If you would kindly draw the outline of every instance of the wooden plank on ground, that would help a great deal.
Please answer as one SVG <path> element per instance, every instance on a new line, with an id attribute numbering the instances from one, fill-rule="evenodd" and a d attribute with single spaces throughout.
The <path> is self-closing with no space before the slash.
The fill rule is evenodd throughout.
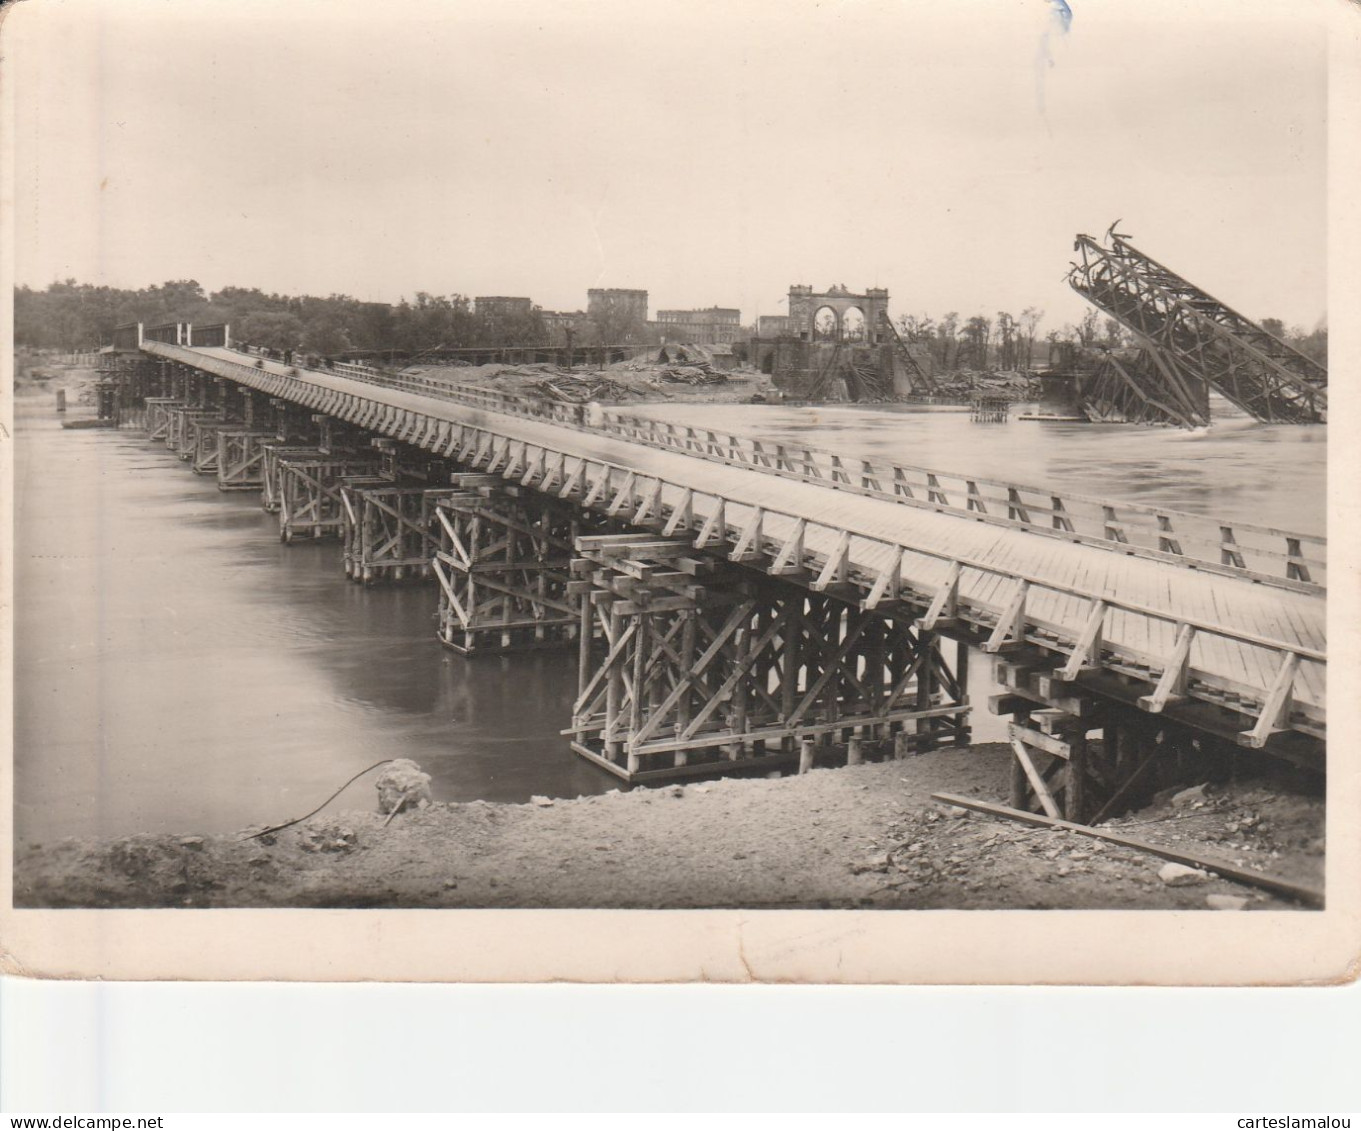
<path id="1" fill-rule="evenodd" d="M 1237 867 L 1229 861 L 1211 855 L 1175 849 L 1107 832 L 1093 827 L 958 795 L 943 792 L 930 795 L 934 800 L 994 816 L 1042 827 L 1062 829 L 1194 867 L 1211 871 L 1226 879 L 1267 890 L 1315 907 L 1324 907 L 1324 892 L 1277 877 Z"/>

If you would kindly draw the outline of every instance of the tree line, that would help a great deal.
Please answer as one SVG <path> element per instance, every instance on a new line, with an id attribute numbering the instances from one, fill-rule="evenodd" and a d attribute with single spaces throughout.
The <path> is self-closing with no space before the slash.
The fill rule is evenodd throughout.
<path id="1" fill-rule="evenodd" d="M 937 319 L 927 314 L 902 316 L 898 321 L 899 332 L 905 341 L 927 348 L 937 368 L 946 371 L 965 369 L 1012 371 L 1047 367 L 1051 348 L 1059 343 L 1073 343 L 1085 348 L 1124 348 L 1134 345 L 1133 335 L 1117 320 L 1088 309 L 1080 321 L 1052 329 L 1040 339 L 1037 333 L 1045 312 L 1029 306 L 1018 316 L 999 311 L 994 319 L 979 314 L 962 320 L 957 312 L 950 312 Z M 1299 326 L 1287 327 L 1281 319 L 1265 318 L 1259 323 L 1269 333 L 1321 364 L 1327 364 L 1327 319 L 1322 319 L 1311 331 Z"/>
<path id="2" fill-rule="evenodd" d="M 546 343 L 550 339 L 541 312 L 536 306 L 527 313 L 476 312 L 471 298 L 460 295 L 439 296 L 417 291 L 414 300 L 390 304 L 363 301 L 345 295 L 289 296 L 230 286 L 210 294 L 195 280 L 176 280 L 138 290 L 89 285 L 66 279 L 39 291 L 22 285 L 15 290 L 14 329 L 16 346 L 76 351 L 110 343 L 115 326 L 139 321 L 148 326 L 171 322 L 189 322 L 201 325 L 230 323 L 234 339 L 279 350 L 300 349 L 329 357 L 352 351 L 394 351 L 408 353 L 447 348 Z"/>

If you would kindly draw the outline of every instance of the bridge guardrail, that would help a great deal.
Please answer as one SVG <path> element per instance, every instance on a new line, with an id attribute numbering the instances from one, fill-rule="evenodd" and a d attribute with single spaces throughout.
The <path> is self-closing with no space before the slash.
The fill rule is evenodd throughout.
<path id="1" fill-rule="evenodd" d="M 1310 591 L 1323 588 L 1326 571 L 1326 538 L 1254 524 L 1228 522 L 1188 512 L 1047 489 L 877 459 L 847 458 L 822 449 L 757 440 L 750 437 L 611 412 L 612 431 L 628 438 L 692 455 L 961 516 L 1181 564 L 1253 576 L 1257 580 Z"/>
<path id="2" fill-rule="evenodd" d="M 1318 592 L 1326 587 L 1326 537 L 1247 523 L 1228 522 L 1189 512 L 1048 489 L 877 459 L 847 458 L 823 449 L 762 440 L 733 433 L 666 422 L 609 408 L 594 415 L 583 405 L 547 401 L 420 374 L 394 374 L 345 365 L 345 377 L 589 431 L 595 431 L 713 461 L 880 498 L 899 503 L 1189 567 L 1230 574 L 1301 591 Z"/>

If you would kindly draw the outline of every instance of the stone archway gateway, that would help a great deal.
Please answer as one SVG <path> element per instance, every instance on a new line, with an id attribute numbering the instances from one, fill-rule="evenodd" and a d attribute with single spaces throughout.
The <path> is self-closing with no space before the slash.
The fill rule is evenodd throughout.
<path id="1" fill-rule="evenodd" d="M 841 335 L 844 341 L 863 342 L 867 339 L 868 327 L 863 311 L 856 305 L 847 309 L 842 317 Z"/>
<path id="2" fill-rule="evenodd" d="M 813 336 L 815 340 L 833 341 L 839 339 L 841 335 L 841 319 L 838 311 L 828 306 L 822 306 L 813 314 L 812 325 Z"/>
<path id="3" fill-rule="evenodd" d="M 889 293 L 885 288 L 871 288 L 863 293 L 855 294 L 842 285 L 836 285 L 823 292 L 816 292 L 809 285 L 792 285 L 789 291 L 789 332 L 803 341 L 829 340 L 818 320 L 825 322 L 827 311 L 835 318 L 834 339 L 851 338 L 869 345 L 878 345 L 882 341 L 881 324 L 887 313 Z"/>

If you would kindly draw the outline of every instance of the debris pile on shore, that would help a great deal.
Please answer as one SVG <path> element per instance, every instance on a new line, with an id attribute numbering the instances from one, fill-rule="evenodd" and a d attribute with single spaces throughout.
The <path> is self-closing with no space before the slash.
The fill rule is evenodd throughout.
<path id="1" fill-rule="evenodd" d="M 726 371 L 707 358 L 696 358 L 683 364 L 676 360 L 660 361 L 650 357 L 617 362 L 603 368 L 584 366 L 569 369 L 552 363 L 416 366 L 404 372 L 455 384 L 485 387 L 513 395 L 538 396 L 569 403 L 633 403 L 682 400 L 731 403 L 750 400 L 755 396 L 770 397 L 774 391 L 771 377 L 748 368 Z"/>
<path id="2" fill-rule="evenodd" d="M 973 396 L 996 397 L 1018 402 L 1032 401 L 1040 395 L 1040 383 L 1023 372 L 983 372 L 971 370 L 960 370 L 936 377 L 935 382 L 939 395 L 967 399 Z"/>

